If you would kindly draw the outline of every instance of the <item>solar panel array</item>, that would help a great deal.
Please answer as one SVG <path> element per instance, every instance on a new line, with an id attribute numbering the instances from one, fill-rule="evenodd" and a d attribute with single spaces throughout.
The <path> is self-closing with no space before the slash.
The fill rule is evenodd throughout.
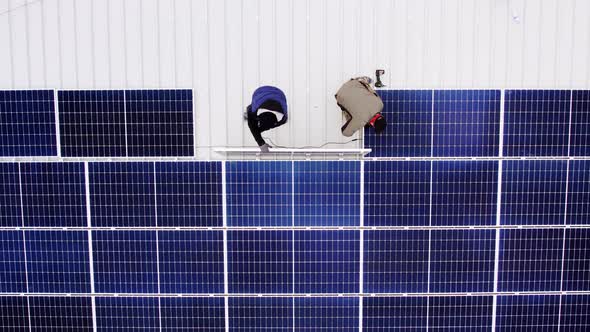
<path id="1" fill-rule="evenodd" d="M 365 144 L 374 150 L 370 158 L 359 161 L 192 161 L 156 160 L 152 157 L 193 156 L 192 91 L 114 91 L 2 92 L 0 119 L 2 161 L 0 165 L 0 329 L 5 330 L 182 330 L 217 331 L 303 330 L 307 331 L 464 330 L 542 330 L 581 331 L 590 327 L 590 164 L 588 139 L 590 104 L 588 91 L 502 91 L 498 90 L 414 91 L 380 91 L 390 125 L 384 136 L 365 132 Z M 108 160 L 112 157 L 151 157 L 145 158 Z"/>

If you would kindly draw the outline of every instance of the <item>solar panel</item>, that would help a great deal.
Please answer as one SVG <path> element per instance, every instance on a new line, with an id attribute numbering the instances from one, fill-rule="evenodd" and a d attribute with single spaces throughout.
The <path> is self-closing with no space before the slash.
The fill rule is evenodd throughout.
<path id="1" fill-rule="evenodd" d="M 328 297 L 315 297 L 311 298 L 295 298 L 295 330 L 300 331 L 358 331 L 359 301 L 359 297 L 338 297 L 334 298 Z"/>
<path id="2" fill-rule="evenodd" d="M 122 157 L 127 156 L 126 119 L 125 112 L 125 99 L 124 92 L 120 90 L 84 90 L 80 91 L 72 90 L 58 91 L 59 120 L 60 134 L 61 155 L 65 157 Z"/>
<path id="3" fill-rule="evenodd" d="M 295 231 L 295 240 L 294 266 L 295 272 L 295 293 L 359 293 L 359 262 L 359 231 Z"/>
<path id="4" fill-rule="evenodd" d="M 590 289 L 590 247 L 588 244 L 590 240 L 590 229 L 587 228 L 583 229 L 565 229 L 565 235 L 562 280 L 562 289 L 569 291 L 584 291 Z"/>
<path id="5" fill-rule="evenodd" d="M 84 168 L 82 163 L 22 163 L 20 169 L 24 225 L 38 227 L 74 226 L 82 227 L 87 225 Z"/>
<path id="6" fill-rule="evenodd" d="M 0 296 L 0 325 L 4 330 L 25 332 L 30 331 L 28 298 L 24 297 L 20 297 Z"/>
<path id="7" fill-rule="evenodd" d="M 231 231 L 227 232 L 228 278 L 229 293 L 250 293 L 254 294 L 265 293 L 291 293 L 293 288 L 293 231 Z"/>
<path id="8" fill-rule="evenodd" d="M 436 230 L 431 233 L 430 274 L 429 292 L 438 293 L 456 292 L 460 293 L 473 292 L 493 292 L 494 274 L 495 232 L 490 230 Z"/>
<path id="9" fill-rule="evenodd" d="M 432 201 L 431 222 L 434 226 L 494 225 L 496 220 L 498 165 L 496 161 L 438 161 L 433 163 L 432 184 Z"/>
<path id="10" fill-rule="evenodd" d="M 92 231 L 92 240 L 94 267 L 94 281 L 96 292 L 101 293 L 159 293 L 156 242 L 156 231 L 148 231 L 132 230 L 130 231 Z"/>
<path id="11" fill-rule="evenodd" d="M 558 225 L 564 223 L 566 185 L 567 165 L 566 161 L 541 160 L 532 161 L 507 161 L 503 163 L 501 220 L 503 225 Z"/>
<path id="12" fill-rule="evenodd" d="M 568 156 L 568 135 L 570 108 L 570 90 L 505 90 L 504 139 L 504 156 Z"/>
<path id="13" fill-rule="evenodd" d="M 497 156 L 499 149 L 500 103 L 500 90 L 434 90 L 433 118 L 433 156 L 455 157 L 470 156 Z"/>
<path id="14" fill-rule="evenodd" d="M 530 296 L 502 296 L 498 297 L 497 311 L 497 328 L 501 331 L 528 330 L 540 329 L 543 330 L 557 330 L 559 318 L 559 304 L 560 300 L 559 296 L 534 295 Z"/>
<path id="15" fill-rule="evenodd" d="M 365 162 L 364 187 L 364 226 L 428 226 L 430 209 L 431 161 L 376 161 L 374 162 Z"/>
<path id="16" fill-rule="evenodd" d="M 256 297 L 231 297 L 229 300 L 229 321 L 232 331 L 277 331 L 293 329 L 293 299 L 286 297 L 266 297 L 262 298 Z"/>
<path id="17" fill-rule="evenodd" d="M 590 156 L 590 90 L 574 90 L 572 93 L 572 101 L 571 99 L 572 107 L 569 134 L 570 144 L 569 151 L 569 155 L 574 156 Z"/>
<path id="18" fill-rule="evenodd" d="M 569 295 L 565 296 L 562 296 L 561 308 L 560 325 L 565 330 L 580 331 L 587 330 L 590 326 L 590 315 L 587 314 L 590 312 L 590 295 Z"/>
<path id="19" fill-rule="evenodd" d="M 159 226 L 170 227 L 221 227 L 223 222 L 222 197 L 221 163 L 217 162 L 160 162 L 155 164 L 156 180 L 157 222 Z"/>
<path id="20" fill-rule="evenodd" d="M 358 226 L 360 218 L 360 163 L 352 161 L 338 161 L 306 162 L 296 161 L 294 165 L 294 195 L 295 226 Z"/>
<path id="21" fill-rule="evenodd" d="M 27 272 L 28 291 L 35 293 L 90 293 L 90 287 L 89 258 L 87 232 L 83 231 L 26 231 Z"/>
<path id="22" fill-rule="evenodd" d="M 384 106 L 382 113 L 387 122 L 387 129 L 379 134 L 375 134 L 374 130 L 364 130 L 365 148 L 373 149 L 370 156 L 377 157 L 425 157 L 431 155 L 432 130 L 432 114 L 433 92 L 429 90 L 380 90 L 377 91 L 383 102 Z"/>
<path id="23" fill-rule="evenodd" d="M 371 331 L 376 330 L 392 331 L 401 330 L 426 330 L 428 316 L 427 312 L 428 308 L 428 301 L 427 297 L 368 297 L 363 299 L 363 330 Z"/>
<path id="24" fill-rule="evenodd" d="M 142 297 L 112 297 L 100 298 L 96 298 L 96 316 L 97 328 L 100 330 L 130 330 L 153 331 L 160 331 L 158 298 Z"/>
<path id="25" fill-rule="evenodd" d="M 53 90 L 26 90 L 4 91 L 0 90 L 0 157 L 33 156 L 57 156 L 57 148 L 54 94 Z"/>
<path id="26" fill-rule="evenodd" d="M 158 157 L 193 156 L 192 93 L 143 90 L 139 91 L 59 91 L 61 150 L 62 158 L 0 159 L 0 329 L 5 330 L 162 330 L 236 331 L 285 330 L 332 331 L 363 330 L 491 330 L 587 330 L 590 326 L 590 232 L 590 163 L 586 155 L 586 92 L 467 90 L 380 91 L 390 125 L 384 136 L 365 131 L 366 143 L 376 149 L 371 157 L 361 161 L 332 160 L 202 161 Z M 81 129 L 93 137 L 82 138 Z M 110 160 L 110 156 L 135 157 Z"/>
<path id="27" fill-rule="evenodd" d="M 92 220 L 92 225 L 96 227 L 149 226 L 156 226 L 155 187 L 155 171 L 153 163 L 141 162 L 107 162 L 103 163 L 89 163 L 90 200 Z"/>
<path id="28" fill-rule="evenodd" d="M 192 101 L 192 90 L 126 90 L 125 95 L 125 104 L 127 127 L 128 156 L 190 156 L 194 155 Z"/>
<path id="29" fill-rule="evenodd" d="M 5 293 L 23 293 L 27 291 L 27 286 L 25 274 L 25 262 L 23 232 L 21 231 L 0 231 L 0 242 L 2 245 L 0 248 L 0 292 Z"/>
<path id="30" fill-rule="evenodd" d="M 229 226 L 291 226 L 293 222 L 292 210 L 293 196 L 293 179 L 292 162 L 227 162 L 227 217 Z"/>
<path id="31" fill-rule="evenodd" d="M 72 331 L 91 330 L 93 320 L 91 299 L 88 297 L 32 297 L 29 301 L 30 320 L 31 324 L 31 330 L 60 331 Z"/>
<path id="32" fill-rule="evenodd" d="M 160 291 L 164 293 L 187 294 L 204 293 L 211 294 L 224 292 L 223 265 L 223 234 L 219 231 L 158 231 L 159 272 Z"/>
<path id="33" fill-rule="evenodd" d="M 563 229 L 509 229 L 501 231 L 499 261 L 498 290 L 515 292 L 530 291 L 559 291 L 560 287 L 563 247 Z"/>
<path id="34" fill-rule="evenodd" d="M 453 329 L 459 329 L 467 331 L 489 331 L 492 323 L 493 298 L 490 296 L 473 296 L 469 297 L 431 297 L 429 300 L 429 308 L 428 329 L 432 330 L 447 331 Z"/>
<path id="35" fill-rule="evenodd" d="M 19 175 L 19 165 L 15 163 L 0 163 L 0 227 L 22 226 L 22 215 L 20 197 L 21 197 Z"/>
<path id="36" fill-rule="evenodd" d="M 364 236 L 364 246 L 363 291 L 370 293 L 423 293 L 428 292 L 429 230 L 403 230 L 399 231 L 387 230 L 381 231 L 365 231 Z"/>
<path id="37" fill-rule="evenodd" d="M 590 225 L 590 160 L 575 160 L 569 162 L 568 186 L 566 216 L 566 223 L 572 225 Z"/>
<path id="38" fill-rule="evenodd" d="M 224 299 L 220 298 L 167 298 L 160 298 L 161 326 L 163 331 L 202 331 L 209 332 L 225 330 L 224 311 Z"/>

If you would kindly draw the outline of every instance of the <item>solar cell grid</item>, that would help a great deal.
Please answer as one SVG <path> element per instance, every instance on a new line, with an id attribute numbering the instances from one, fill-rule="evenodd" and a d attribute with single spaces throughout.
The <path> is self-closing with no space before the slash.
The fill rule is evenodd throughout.
<path id="1" fill-rule="evenodd" d="M 374 162 L 365 162 L 364 187 L 364 226 L 428 226 L 430 222 L 429 215 L 430 211 L 431 161 L 376 161 Z"/>
<path id="2" fill-rule="evenodd" d="M 0 156 L 4 157 L 29 156 L 57 156 L 54 94 L 53 90 L 26 90 L 4 91 L 0 90 Z"/>
<path id="3" fill-rule="evenodd" d="M 568 152 L 569 123 L 570 113 L 570 90 L 505 90 L 504 137 L 504 156 L 567 156 Z"/>
<path id="4" fill-rule="evenodd" d="M 19 175 L 19 165 L 15 163 L 0 163 L 0 227 L 22 226 L 22 215 L 20 197 L 21 199 Z"/>
<path id="5" fill-rule="evenodd" d="M 368 297 L 363 299 L 363 331 L 395 331 L 399 330 L 403 331 L 426 330 L 428 299 L 425 297 Z"/>
<path id="6" fill-rule="evenodd" d="M 498 299 L 497 312 L 497 331 L 533 330 L 535 329 L 546 330 L 557 330 L 559 318 L 559 296 L 544 296 L 535 295 L 531 296 L 500 296 Z"/>
<path id="7" fill-rule="evenodd" d="M 294 325 L 296 331 L 358 331 L 359 317 L 359 297 L 341 297 L 335 298 L 323 297 L 321 298 L 295 298 L 295 321 Z"/>
<path id="8" fill-rule="evenodd" d="M 229 326 L 231 331 L 277 331 L 293 329 L 293 299 L 286 297 L 267 297 L 263 298 L 245 297 L 231 297 L 229 300 Z"/>
<path id="9" fill-rule="evenodd" d="M 124 92 L 120 90 L 84 90 L 78 91 L 72 90 L 58 91 L 59 120 L 61 155 L 65 157 L 122 157 L 127 156 L 125 105 Z"/>
<path id="10" fill-rule="evenodd" d="M 378 135 L 372 130 L 364 130 L 365 147 L 373 149 L 370 156 L 377 157 L 402 157 L 406 156 L 425 157 L 431 155 L 432 129 L 432 111 L 433 95 L 432 90 L 379 90 L 378 93 L 384 104 L 382 113 L 387 121 L 387 129 Z"/>
<path id="11" fill-rule="evenodd" d="M 479 156 L 497 156 L 499 152 L 500 96 L 500 90 L 434 90 L 433 156 L 444 157 Z"/>
<path id="12" fill-rule="evenodd" d="M 0 296 L 0 328 L 4 331 L 11 331 L 28 332 L 30 331 L 29 320 L 29 314 L 28 299 L 24 297 L 18 297 Z"/>
<path id="13" fill-rule="evenodd" d="M 137 157 L 158 156 L 193 156 L 193 141 L 192 90 L 125 90 L 125 104 L 127 127 L 127 133 L 128 155 Z"/>

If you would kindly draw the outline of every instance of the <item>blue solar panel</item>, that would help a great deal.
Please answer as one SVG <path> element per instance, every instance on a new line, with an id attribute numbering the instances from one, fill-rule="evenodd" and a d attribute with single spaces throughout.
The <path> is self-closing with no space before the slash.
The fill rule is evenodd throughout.
<path id="1" fill-rule="evenodd" d="M 563 282 L 563 290 L 570 291 L 586 291 L 590 290 L 590 229 L 565 229 L 565 244 L 564 253 L 563 274 L 562 278 Z"/>
<path id="2" fill-rule="evenodd" d="M 431 233 L 430 282 L 430 292 L 489 292 L 493 291 L 495 243 L 495 231 L 491 230 L 436 230 Z"/>
<path id="3" fill-rule="evenodd" d="M 588 331 L 590 328 L 590 295 L 568 295 L 566 296 L 562 296 L 560 325 L 563 331 Z"/>
<path id="4" fill-rule="evenodd" d="M 378 162 L 365 162 L 364 187 L 364 226 L 428 226 L 430 209 L 430 187 L 431 161 L 376 161 Z"/>
<path id="5" fill-rule="evenodd" d="M 295 293 L 359 293 L 359 264 L 360 254 L 359 243 L 360 235 L 358 231 L 295 231 Z"/>
<path id="6" fill-rule="evenodd" d="M 161 293 L 224 293 L 223 278 L 223 235 L 221 231 L 158 231 L 159 269 Z"/>
<path id="7" fill-rule="evenodd" d="M 528 330 L 532 331 L 537 329 L 557 331 L 558 326 L 560 301 L 559 296 L 532 295 L 532 296 L 498 296 L 496 325 L 499 331 L 520 331 Z"/>
<path id="8" fill-rule="evenodd" d="M 293 236 L 292 231 L 227 231 L 228 279 L 229 293 L 291 293 L 293 288 Z"/>
<path id="9" fill-rule="evenodd" d="M 149 331 L 160 331 L 158 298 L 136 297 L 138 298 L 126 297 L 99 298 L 96 299 L 96 318 L 98 330 L 102 330 L 115 331 L 119 330 L 124 331 L 134 330 Z"/>
<path id="10" fill-rule="evenodd" d="M 442 161 L 433 163 L 432 186 L 432 226 L 496 225 L 497 188 L 498 176 L 498 163 L 494 161 Z"/>
<path id="11" fill-rule="evenodd" d="M 359 297 L 340 297 L 336 298 L 324 297 L 310 298 L 295 298 L 295 331 L 332 331 L 336 332 L 345 331 L 359 331 Z"/>
<path id="12" fill-rule="evenodd" d="M 11 292 L 18 293 L 27 291 L 25 272 L 25 261 L 23 235 L 21 231 L 0 231 L 0 292 Z"/>
<path id="13" fill-rule="evenodd" d="M 225 331 L 224 310 L 224 298 L 160 298 L 161 319 L 162 331 L 197 331 L 212 332 L 216 331 L 220 332 Z"/>
<path id="14" fill-rule="evenodd" d="M 93 240 L 94 278 L 96 292 L 101 293 L 158 293 L 156 246 L 156 231 L 92 231 Z"/>
<path id="15" fill-rule="evenodd" d="M 221 164 L 217 162 L 165 162 L 156 164 L 157 221 L 159 226 L 169 227 L 178 226 L 193 227 L 197 226 L 206 227 L 221 227 L 223 222 L 222 207 Z"/>
<path id="16" fill-rule="evenodd" d="M 363 329 L 367 331 L 394 331 L 398 330 L 409 331 L 422 331 L 426 329 L 427 315 L 427 297 L 367 297 L 363 299 Z"/>
<path id="17" fill-rule="evenodd" d="M 83 163 L 23 163 L 21 167 L 22 195 L 24 222 L 25 226 L 44 227 L 63 226 L 86 227 L 87 221 L 84 168 Z"/>
<path id="18" fill-rule="evenodd" d="M 32 297 L 30 300 L 30 309 L 31 329 L 34 331 L 92 331 L 92 312 L 91 299 L 88 297 Z"/>
<path id="19" fill-rule="evenodd" d="M 452 330 L 467 331 L 489 331 L 492 323 L 493 298 L 490 296 L 486 297 L 482 296 L 474 296 L 472 297 L 433 297 L 429 299 L 429 317 L 428 321 L 429 325 L 428 329 L 438 331 L 448 331 Z"/>
<path id="20" fill-rule="evenodd" d="M 428 269 L 429 231 L 418 230 L 408 231 L 395 231 L 384 230 L 380 231 L 364 231 L 364 264 L 363 291 L 370 293 L 416 293 L 428 291 Z"/>
<path id="21" fill-rule="evenodd" d="M 519 230 L 509 229 L 501 230 L 500 239 L 498 291 L 560 291 L 560 286 L 563 246 L 563 229 L 529 229 Z"/>
<path id="22" fill-rule="evenodd" d="M 43 293 L 90 293 L 90 269 L 87 232 L 83 231 L 26 231 L 27 271 L 29 291 Z"/>
<path id="23" fill-rule="evenodd" d="M 384 106 L 382 113 L 388 122 L 386 130 L 378 135 L 372 130 L 365 130 L 365 148 L 373 149 L 370 156 L 376 157 L 431 156 L 432 116 L 432 90 L 381 90 L 377 92 L 383 100 Z"/>
<path id="24" fill-rule="evenodd" d="M 155 209 L 154 163 L 125 162 L 117 163 L 111 162 L 109 163 L 89 163 L 89 172 L 92 225 L 96 227 L 119 226 L 156 226 Z"/>
<path id="25" fill-rule="evenodd" d="M 0 330 L 5 331 L 26 332 L 30 332 L 28 304 L 28 299 L 24 297 L 16 297 L 0 296 Z"/>
<path id="26" fill-rule="evenodd" d="M 569 161 L 568 194 L 567 192 L 567 215 L 566 224 L 590 225 L 590 161 L 586 160 L 576 160 L 574 161 Z"/>
<path id="27" fill-rule="evenodd" d="M 82 91 L 58 91 L 58 99 L 60 134 L 61 155 L 65 157 L 122 157 L 126 156 L 125 104 L 123 91 L 111 90 L 84 90 Z"/>
<path id="28" fill-rule="evenodd" d="M 476 156 L 497 156 L 499 152 L 500 94 L 500 90 L 436 90 L 434 93 L 433 156 L 443 157 Z"/>
<path id="29" fill-rule="evenodd" d="M 21 199 L 19 176 L 19 165 L 15 163 L 0 163 L 0 227 L 12 227 L 23 226 L 22 222 Z"/>
<path id="30" fill-rule="evenodd" d="M 249 162 L 228 162 L 226 172 L 228 226 L 291 226 L 293 222 L 292 213 L 293 196 L 292 171 L 292 162 L 263 162 L 259 161 Z"/>
<path id="31" fill-rule="evenodd" d="M 501 212 L 501 224 L 506 225 L 558 225 L 564 223 L 567 163 L 566 161 L 541 160 L 527 161 L 503 161 Z"/>
<path id="32" fill-rule="evenodd" d="M 566 156 L 568 152 L 568 137 L 570 110 L 570 90 L 505 90 L 504 137 L 503 141 L 504 147 L 503 156 Z"/>
<path id="33" fill-rule="evenodd" d="M 284 331 L 293 329 L 293 299 L 288 297 L 275 298 L 269 297 L 260 298 L 244 297 L 229 297 L 229 326 L 231 331 Z"/>
<path id="34" fill-rule="evenodd" d="M 588 90 L 580 91 L 582 90 L 574 90 L 572 93 L 572 109 L 570 135 L 570 156 L 590 156 L 590 91 Z"/>
<path id="35" fill-rule="evenodd" d="M 295 195 L 294 199 L 295 217 L 295 226 L 360 226 L 360 163 L 352 161 L 325 161 L 301 162 L 297 161 L 294 165 Z"/>
<path id="36" fill-rule="evenodd" d="M 126 90 L 125 95 L 125 103 L 126 111 L 128 156 L 190 156 L 194 155 L 193 146 L 193 121 L 192 90 Z"/>
<path id="37" fill-rule="evenodd" d="M 57 156 L 56 139 L 56 129 L 55 116 L 54 95 L 52 90 L 23 90 L 21 91 L 0 91 L 0 156 L 4 157 L 11 156 Z"/>

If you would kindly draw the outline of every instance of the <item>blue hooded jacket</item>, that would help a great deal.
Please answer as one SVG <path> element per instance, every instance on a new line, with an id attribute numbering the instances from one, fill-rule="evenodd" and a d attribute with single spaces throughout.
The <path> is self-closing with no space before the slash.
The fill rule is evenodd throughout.
<path id="1" fill-rule="evenodd" d="M 248 125 L 255 139 L 259 146 L 262 146 L 266 144 L 261 135 L 262 132 L 282 125 L 287 122 L 288 114 L 286 96 L 279 88 L 271 86 L 262 86 L 255 90 L 252 97 L 252 103 L 247 108 L 247 113 Z M 264 112 L 259 115 L 257 111 L 261 108 L 284 114 L 280 120 L 271 112 Z"/>

